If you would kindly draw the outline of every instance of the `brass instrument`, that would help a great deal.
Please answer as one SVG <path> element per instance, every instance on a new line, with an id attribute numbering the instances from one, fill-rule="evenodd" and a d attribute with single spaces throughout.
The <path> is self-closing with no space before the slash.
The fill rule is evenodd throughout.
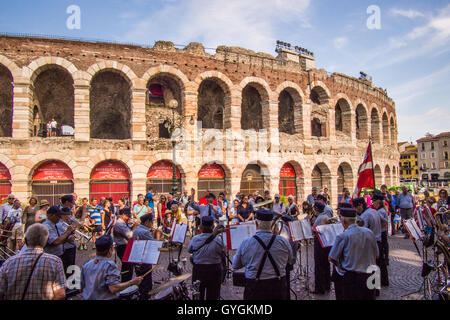
<path id="1" fill-rule="evenodd" d="M 439 210 L 434 214 L 434 218 L 437 225 L 439 231 L 446 231 L 448 230 L 448 226 L 446 222 L 448 222 L 448 215 L 450 215 L 450 210 Z"/>
<path id="2" fill-rule="evenodd" d="M 272 233 L 276 235 L 280 235 L 281 231 L 282 231 L 282 227 L 283 221 L 281 220 L 282 216 L 281 215 L 272 221 L 271 226 Z"/>
<path id="3" fill-rule="evenodd" d="M 337 217 L 331 217 L 333 218 L 328 218 L 325 224 L 334 224 L 339 223 L 339 221 Z"/>
<path id="4" fill-rule="evenodd" d="M 78 240 L 82 239 L 80 238 L 82 237 L 88 240 L 89 241 L 90 239 L 91 238 L 81 232 L 77 230 L 74 230 L 75 236 L 76 239 Z M 69 227 L 69 224 L 65 223 L 67 222 L 61 221 L 62 224 L 68 227 Z"/>
<path id="5" fill-rule="evenodd" d="M 264 202 L 257 203 L 253 205 L 253 208 L 256 208 L 263 207 L 274 202 L 273 201 L 271 198 L 270 200 L 262 201 Z"/>

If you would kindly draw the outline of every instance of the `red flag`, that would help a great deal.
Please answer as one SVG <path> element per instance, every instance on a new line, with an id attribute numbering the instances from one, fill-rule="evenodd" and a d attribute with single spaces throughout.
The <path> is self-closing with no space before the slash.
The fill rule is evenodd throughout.
<path id="1" fill-rule="evenodd" d="M 375 189 L 375 182 L 373 165 L 372 156 L 371 143 L 369 142 L 363 162 L 360 167 L 358 174 L 359 174 L 357 183 L 354 191 L 353 198 L 359 197 L 362 189 L 365 188 L 370 188 Z"/>

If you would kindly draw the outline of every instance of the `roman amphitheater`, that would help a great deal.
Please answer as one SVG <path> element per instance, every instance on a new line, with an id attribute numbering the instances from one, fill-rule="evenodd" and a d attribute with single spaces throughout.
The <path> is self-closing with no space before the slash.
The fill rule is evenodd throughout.
<path id="1" fill-rule="evenodd" d="M 182 189 L 197 188 L 202 195 L 208 188 L 215 192 L 224 189 L 229 197 L 240 191 L 269 190 L 273 193 L 292 194 L 303 201 L 313 186 L 328 188 L 334 204 L 344 185 L 354 189 L 358 170 L 370 138 L 373 144 L 376 184 L 394 185 L 399 182 L 396 105 L 383 89 L 374 86 L 371 79 L 364 77 L 357 78 L 316 68 L 314 56 L 309 53 L 282 47 L 276 56 L 235 47 L 218 46 L 211 54 L 199 42 L 179 47 L 170 42 L 158 41 L 151 47 L 122 44 L 4 35 L 0 39 L 0 192 L 3 197 L 11 191 L 24 202 L 33 195 L 55 202 L 62 193 L 75 192 L 81 197 L 109 194 L 116 199 L 126 193 L 133 198 L 151 184 L 160 192 L 170 192 L 172 173 L 172 142 L 168 129 L 173 124 L 177 127 L 176 150 L 177 181 Z M 58 124 L 58 136 L 47 136 L 46 125 L 54 118 Z M 168 102 L 178 101 L 178 107 L 171 109 Z"/>

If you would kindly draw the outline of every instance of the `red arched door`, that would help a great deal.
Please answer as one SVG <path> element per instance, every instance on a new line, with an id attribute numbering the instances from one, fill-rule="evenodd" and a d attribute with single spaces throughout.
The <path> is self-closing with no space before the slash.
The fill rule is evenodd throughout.
<path id="1" fill-rule="evenodd" d="M 52 205 L 56 205 L 60 204 L 60 198 L 64 195 L 74 193 L 73 175 L 72 170 L 64 162 L 57 160 L 51 160 L 43 163 L 36 168 L 33 174 L 32 181 L 32 194 L 36 197 L 38 201 L 45 199 Z"/>
<path id="2" fill-rule="evenodd" d="M 91 174 L 90 189 L 90 199 L 96 197 L 99 201 L 101 197 L 112 197 L 114 203 L 117 203 L 119 199 L 123 198 L 125 195 L 130 197 L 130 174 L 128 169 L 122 162 L 114 160 L 106 160 L 96 165 Z"/>
<path id="3" fill-rule="evenodd" d="M 285 163 L 281 169 L 280 171 L 279 192 L 281 196 L 287 196 L 292 195 L 296 198 L 297 198 L 296 175 L 295 171 L 292 165 L 288 163 Z"/>
<path id="4" fill-rule="evenodd" d="M 225 192 L 225 174 L 223 169 L 220 165 L 216 164 L 207 164 L 202 167 L 198 173 L 198 198 L 202 198 L 206 195 L 208 190 L 217 196 L 221 192 Z"/>
<path id="5" fill-rule="evenodd" d="M 172 187 L 173 169 L 172 162 L 167 160 L 162 160 L 153 164 L 150 168 L 147 175 L 147 190 L 151 185 L 156 193 L 160 193 L 167 194 L 172 192 Z M 181 176 L 178 167 L 176 169 L 177 188 L 177 192 L 181 192 Z"/>
<path id="6" fill-rule="evenodd" d="M 11 184 L 10 179 L 11 181 L 11 176 L 9 171 L 6 166 L 4 166 L 1 162 L 0 164 L 0 203 L 5 199 L 7 199 L 7 197 L 11 192 Z"/>

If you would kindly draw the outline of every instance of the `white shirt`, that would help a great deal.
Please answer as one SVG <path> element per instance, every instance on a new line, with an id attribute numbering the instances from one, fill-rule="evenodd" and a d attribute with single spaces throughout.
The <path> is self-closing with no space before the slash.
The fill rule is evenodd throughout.
<path id="1" fill-rule="evenodd" d="M 57 122 L 56 121 L 52 121 L 51 123 L 51 127 L 54 128 L 58 127 L 57 126 Z"/>
<path id="2" fill-rule="evenodd" d="M 21 218 L 22 214 L 22 210 L 23 210 L 21 207 L 17 209 L 12 208 L 9 212 L 8 215 L 8 219 L 9 217 L 11 221 L 12 219 L 12 218 L 16 221 L 15 226 L 15 227 L 23 225 L 22 224 Z"/>

